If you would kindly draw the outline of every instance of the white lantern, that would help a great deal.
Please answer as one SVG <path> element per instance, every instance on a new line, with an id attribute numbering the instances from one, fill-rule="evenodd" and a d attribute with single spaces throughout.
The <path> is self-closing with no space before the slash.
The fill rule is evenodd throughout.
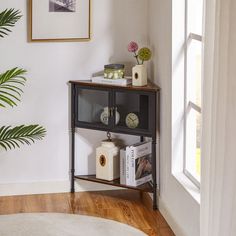
<path id="1" fill-rule="evenodd" d="M 119 163 L 120 165 L 119 156 L 119 149 L 115 144 L 115 143 L 110 140 L 108 140 L 102 142 L 101 146 L 96 149 L 96 178 L 111 181 L 115 179 L 119 178 L 120 172 L 120 168 Z"/>

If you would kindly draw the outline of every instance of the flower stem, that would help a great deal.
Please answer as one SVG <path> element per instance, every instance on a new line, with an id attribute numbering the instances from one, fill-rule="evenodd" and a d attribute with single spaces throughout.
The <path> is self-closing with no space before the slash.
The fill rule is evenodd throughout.
<path id="1" fill-rule="evenodd" d="M 135 56 L 133 57 L 135 57 L 138 64 L 139 65 L 140 64 L 138 58 L 138 56 L 135 51 L 134 54 Z"/>

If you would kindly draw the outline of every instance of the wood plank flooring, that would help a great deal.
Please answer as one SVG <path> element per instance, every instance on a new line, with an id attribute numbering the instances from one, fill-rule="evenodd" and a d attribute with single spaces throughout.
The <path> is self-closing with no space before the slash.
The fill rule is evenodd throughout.
<path id="1" fill-rule="evenodd" d="M 56 194 L 34 195 L 20 196 L 0 197 L 0 215 L 6 214 L 21 213 L 46 212 L 68 213 L 95 216 L 115 220 L 132 226 L 144 231 L 147 235 L 154 236 L 174 236 L 174 234 L 159 211 L 154 211 L 145 204 L 143 198 L 139 192 L 130 190 L 114 190 L 116 191 L 94 192 L 86 192 L 71 194 L 70 193 Z"/>

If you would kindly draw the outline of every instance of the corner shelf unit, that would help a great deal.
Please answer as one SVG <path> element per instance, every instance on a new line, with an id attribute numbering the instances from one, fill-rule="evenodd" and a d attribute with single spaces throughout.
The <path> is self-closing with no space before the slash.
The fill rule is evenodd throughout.
<path id="1" fill-rule="evenodd" d="M 71 87 L 71 140 L 72 140 L 71 145 L 72 152 L 71 157 L 71 192 L 75 192 L 75 187 L 74 183 L 75 179 L 79 179 L 98 183 L 136 190 L 143 192 L 153 193 L 153 209 L 157 209 L 157 173 L 157 169 L 156 146 L 158 146 L 158 152 L 159 150 L 159 142 L 157 144 L 157 133 L 159 141 L 160 106 L 160 88 L 150 82 L 145 87 L 135 87 L 131 85 L 127 86 L 115 86 L 103 84 L 96 84 L 89 81 L 70 81 Z M 75 175 L 75 128 L 80 128 L 105 131 L 108 132 L 126 134 L 140 136 L 140 140 L 143 141 L 145 136 L 152 139 L 152 181 L 137 187 L 120 184 L 119 180 L 109 181 L 97 179 L 95 175 Z M 126 116 L 130 113 L 136 113 L 139 119 L 139 125 L 135 128 L 128 128 L 125 121 Z M 108 110 L 108 119 L 106 124 L 100 120 L 100 116 L 105 106 Z M 117 110 L 120 116 L 118 123 L 117 121 Z"/>

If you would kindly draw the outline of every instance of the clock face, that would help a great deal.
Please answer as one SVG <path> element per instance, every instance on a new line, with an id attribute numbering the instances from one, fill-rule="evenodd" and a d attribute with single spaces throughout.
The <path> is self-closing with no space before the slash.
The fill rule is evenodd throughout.
<path id="1" fill-rule="evenodd" d="M 102 112 L 100 116 L 100 120 L 103 124 L 108 125 L 109 121 L 109 114 L 108 109 L 109 111 L 108 107 L 105 107 L 103 112 Z M 120 119 L 120 115 L 118 111 L 116 110 L 118 109 L 115 109 L 116 125 L 118 124 Z"/>
<path id="2" fill-rule="evenodd" d="M 129 113 L 126 117 L 126 125 L 130 128 L 134 128 L 138 127 L 139 123 L 139 119 L 137 115 L 134 113 Z"/>
<path id="3" fill-rule="evenodd" d="M 103 124 L 108 125 L 108 121 L 109 117 L 108 115 L 108 111 L 103 111 L 101 114 L 100 119 Z"/>

